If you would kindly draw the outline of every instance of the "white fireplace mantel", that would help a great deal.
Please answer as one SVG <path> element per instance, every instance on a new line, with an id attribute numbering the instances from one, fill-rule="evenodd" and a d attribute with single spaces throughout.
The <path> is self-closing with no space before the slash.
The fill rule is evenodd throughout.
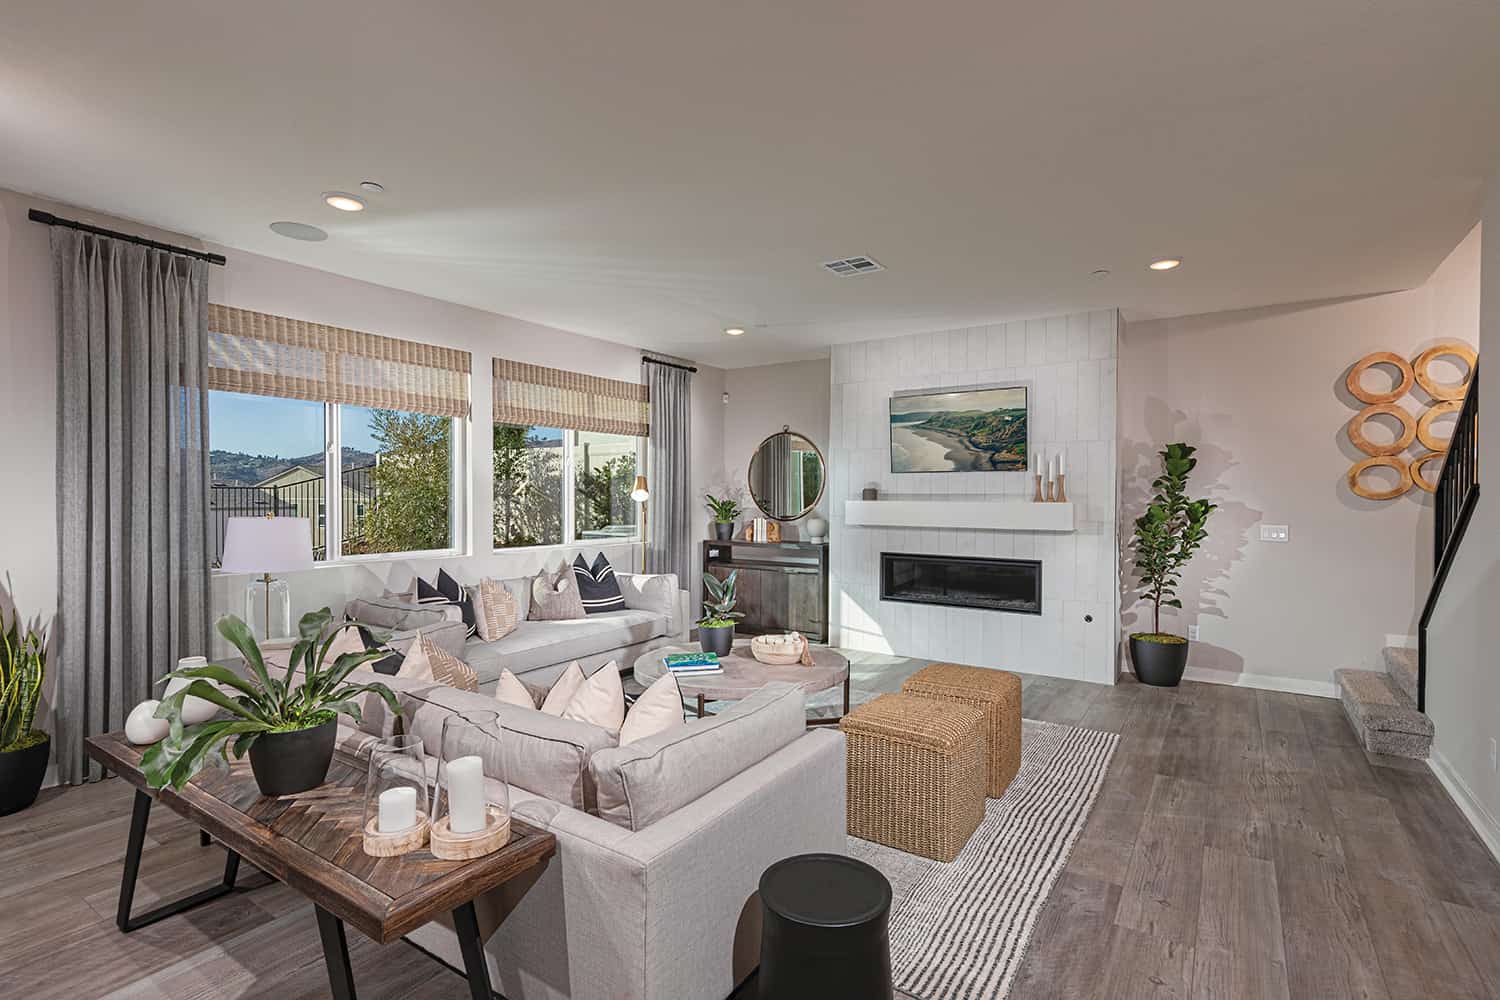
<path id="1" fill-rule="evenodd" d="M 844 525 L 856 527 L 923 528 L 953 528 L 1000 531 L 1071 532 L 1075 530 L 1073 502 L 922 500 L 845 500 Z"/>

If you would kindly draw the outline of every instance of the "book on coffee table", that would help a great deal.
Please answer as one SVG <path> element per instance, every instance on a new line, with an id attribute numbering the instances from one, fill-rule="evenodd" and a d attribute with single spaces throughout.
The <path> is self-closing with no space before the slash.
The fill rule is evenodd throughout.
<path id="1" fill-rule="evenodd" d="M 723 673 L 717 654 L 710 652 L 704 653 L 676 653 L 663 656 L 662 661 L 665 667 L 676 676 L 687 676 Z"/>

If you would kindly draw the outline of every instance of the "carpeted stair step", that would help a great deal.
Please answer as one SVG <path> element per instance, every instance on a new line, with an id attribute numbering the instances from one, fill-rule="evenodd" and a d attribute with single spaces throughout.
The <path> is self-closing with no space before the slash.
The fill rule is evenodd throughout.
<path id="1" fill-rule="evenodd" d="M 1388 673 L 1366 670 L 1338 669 L 1335 675 L 1345 713 L 1365 749 L 1371 752 L 1425 760 L 1431 747 L 1434 729 L 1431 719 L 1417 710 L 1414 703 Z"/>
<path id="2" fill-rule="evenodd" d="M 1398 686 L 1415 705 L 1417 700 L 1418 678 L 1418 650 L 1406 647 L 1387 647 L 1382 651 L 1386 670 Z"/>

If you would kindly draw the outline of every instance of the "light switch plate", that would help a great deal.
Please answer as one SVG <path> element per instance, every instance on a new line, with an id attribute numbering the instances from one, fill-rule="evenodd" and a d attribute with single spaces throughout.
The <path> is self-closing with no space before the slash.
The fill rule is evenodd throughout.
<path id="1" fill-rule="evenodd" d="M 1261 524 L 1260 529 L 1260 541 L 1283 543 L 1289 542 L 1289 525 Z"/>
<path id="2" fill-rule="evenodd" d="M 1188 639 L 1191 641 L 1199 641 L 1199 628 L 1198 624 L 1188 625 Z"/>

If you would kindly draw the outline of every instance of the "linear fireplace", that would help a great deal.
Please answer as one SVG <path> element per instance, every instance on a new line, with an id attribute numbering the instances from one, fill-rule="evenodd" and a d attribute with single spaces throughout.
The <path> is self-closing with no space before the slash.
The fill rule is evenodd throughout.
<path id="1" fill-rule="evenodd" d="M 1032 614 L 1042 614 L 1041 561 L 932 555 L 886 552 L 881 554 L 881 599 Z"/>

